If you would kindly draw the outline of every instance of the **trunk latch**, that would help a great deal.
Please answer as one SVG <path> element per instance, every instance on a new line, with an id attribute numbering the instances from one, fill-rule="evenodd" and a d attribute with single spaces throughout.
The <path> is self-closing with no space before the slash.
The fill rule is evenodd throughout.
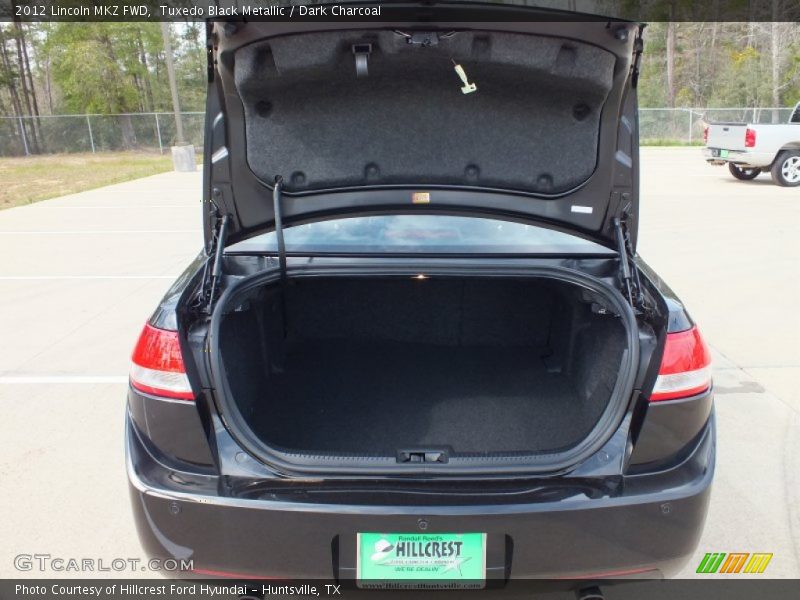
<path id="1" fill-rule="evenodd" d="M 448 451 L 444 449 L 438 449 L 436 450 L 401 450 L 397 452 L 397 462 L 400 463 L 412 464 L 435 463 L 443 464 L 448 462 Z"/>

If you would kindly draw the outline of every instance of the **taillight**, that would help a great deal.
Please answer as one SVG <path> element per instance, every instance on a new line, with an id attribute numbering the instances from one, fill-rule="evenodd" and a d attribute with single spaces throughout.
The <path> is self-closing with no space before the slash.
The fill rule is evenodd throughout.
<path id="1" fill-rule="evenodd" d="M 707 144 L 708 140 L 708 134 L 709 128 L 706 124 L 703 129 L 703 138 L 704 144 Z"/>
<path id="2" fill-rule="evenodd" d="M 689 397 L 700 393 L 708 389 L 711 385 L 711 358 L 709 350 L 696 326 L 689 330 L 668 334 L 659 372 L 654 389 L 650 397 L 650 401 L 661 401 Z"/>
<path id="3" fill-rule="evenodd" d="M 177 332 L 154 327 L 148 323 L 144 326 L 133 353 L 130 375 L 130 382 L 134 388 L 147 394 L 176 399 L 193 400 L 195 397 L 191 389 L 184 365 Z"/>
<path id="4" fill-rule="evenodd" d="M 756 143 L 756 131 L 747 127 L 745 135 L 745 147 L 750 148 L 755 147 Z"/>

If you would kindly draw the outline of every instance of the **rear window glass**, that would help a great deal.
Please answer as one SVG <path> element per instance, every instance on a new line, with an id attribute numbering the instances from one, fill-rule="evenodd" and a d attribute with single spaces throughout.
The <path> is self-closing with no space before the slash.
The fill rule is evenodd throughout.
<path id="1" fill-rule="evenodd" d="M 283 231 L 287 253 L 300 253 L 512 253 L 516 254 L 573 253 L 610 254 L 611 250 L 593 242 L 568 234 L 533 225 L 485 218 L 433 215 L 381 215 L 377 216 L 343 218 L 289 227 Z M 227 247 L 227 252 L 277 252 L 276 233 L 269 232 Z"/>

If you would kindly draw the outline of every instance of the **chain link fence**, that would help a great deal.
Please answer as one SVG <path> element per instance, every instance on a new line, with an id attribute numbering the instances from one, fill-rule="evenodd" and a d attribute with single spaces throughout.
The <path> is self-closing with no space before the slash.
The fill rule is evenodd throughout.
<path id="1" fill-rule="evenodd" d="M 0 156 L 21 156 L 44 153 L 100 152 L 130 150 L 168 152 L 175 141 L 175 121 L 173 113 L 136 113 L 113 115 L 60 115 L 33 117 L 0 117 Z M 792 108 L 640 108 L 640 137 L 643 144 L 702 144 L 704 124 L 710 122 L 788 123 Z M 194 145 L 199 152 L 203 146 L 204 112 L 183 112 L 183 118 L 186 141 Z"/>
<path id="2" fill-rule="evenodd" d="M 133 114 L 103 115 L 90 114 L 80 115 L 60 115 L 33 117 L 0 117 L 0 156 L 22 156 L 34 154 L 121 151 L 125 150 L 167 152 L 176 139 L 175 117 L 173 113 L 137 113 Z M 203 148 L 204 112 L 182 112 L 185 140 L 199 150 Z"/>
<path id="3" fill-rule="evenodd" d="M 794 108 L 741 108 L 640 108 L 640 140 L 643 145 L 652 144 L 666 145 L 671 144 L 702 144 L 704 127 L 706 123 L 723 122 L 771 123 L 787 123 Z"/>

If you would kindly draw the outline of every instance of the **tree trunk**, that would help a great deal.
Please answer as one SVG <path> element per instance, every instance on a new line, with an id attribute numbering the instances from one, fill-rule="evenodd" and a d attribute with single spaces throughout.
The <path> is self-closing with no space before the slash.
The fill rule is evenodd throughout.
<path id="1" fill-rule="evenodd" d="M 24 114 L 17 90 L 14 85 L 12 76 L 14 72 L 11 63 L 6 46 L 6 41 L 5 32 L 0 27 L 0 54 L 2 57 L 2 64 L 5 71 L 8 76 L 8 88 L 15 116 L 20 117 Z M 29 149 L 23 121 L 17 118 L 16 123 L 19 139 L 20 154 L 25 154 L 29 153 Z"/>
<path id="2" fill-rule="evenodd" d="M 712 25 L 712 30 L 710 48 L 709 57 L 710 55 L 710 62 L 708 65 L 707 75 L 709 79 L 709 82 L 714 82 L 716 77 L 716 50 L 718 33 L 719 23 L 715 21 Z M 715 11 L 719 9 L 715 9 Z"/>
<path id="3" fill-rule="evenodd" d="M 44 146 L 41 134 L 41 124 L 39 118 L 40 114 L 34 82 L 32 75 L 32 70 L 30 64 L 27 42 L 24 30 L 21 23 L 17 21 L 15 23 L 19 31 L 25 68 L 27 73 L 28 85 L 31 96 L 36 133 L 40 152 L 44 152 Z"/>
<path id="4" fill-rule="evenodd" d="M 773 107 L 772 114 L 772 123 L 778 123 L 780 120 L 780 113 L 779 108 L 781 104 L 781 83 L 780 79 L 782 58 L 781 55 L 781 24 L 774 20 L 771 24 L 771 58 L 772 62 L 771 93 L 771 102 Z M 778 4 L 776 1 L 773 5 L 773 18 L 777 18 Z"/>
<path id="5" fill-rule="evenodd" d="M 676 23 L 671 21 L 667 23 L 666 45 L 667 91 L 667 106 L 672 109 L 675 105 L 675 100 L 676 96 L 675 91 L 675 47 Z"/>
<path id="6" fill-rule="evenodd" d="M 131 115 L 129 114 L 122 114 L 120 117 L 120 122 L 122 138 L 122 144 L 125 149 L 133 149 L 137 143 Z M 107 35 L 103 35 L 101 40 L 108 50 L 108 54 L 112 61 L 116 63 L 116 57 L 111 40 Z M 119 108 L 120 112 L 124 112 L 130 110 L 123 97 L 119 97 L 116 104 Z"/>
<path id="7" fill-rule="evenodd" d="M 14 36 L 17 52 L 18 76 L 25 108 L 29 116 L 33 115 L 33 107 L 27 82 L 25 63 L 23 58 L 22 41 L 21 39 L 22 33 L 19 22 L 15 22 L 16 28 L 16 32 Z M 30 119 L 25 121 L 28 129 L 28 141 L 31 153 L 39 153 L 35 121 Z"/>
<path id="8" fill-rule="evenodd" d="M 46 95 L 47 103 L 47 111 L 52 116 L 53 112 L 52 78 L 50 58 L 48 57 L 45 64 L 45 83 L 44 83 Z"/>
<path id="9" fill-rule="evenodd" d="M 124 149 L 132 149 L 136 147 L 137 141 L 131 115 L 125 114 L 120 117 L 121 121 L 121 127 Z"/>
<path id="10" fill-rule="evenodd" d="M 154 100 L 152 88 L 150 81 L 150 76 L 149 67 L 146 54 L 141 36 L 141 31 L 137 36 L 137 42 L 139 53 L 139 58 L 141 63 L 144 68 L 143 80 L 144 94 L 144 101 L 145 111 L 150 112 L 154 111 Z"/>

